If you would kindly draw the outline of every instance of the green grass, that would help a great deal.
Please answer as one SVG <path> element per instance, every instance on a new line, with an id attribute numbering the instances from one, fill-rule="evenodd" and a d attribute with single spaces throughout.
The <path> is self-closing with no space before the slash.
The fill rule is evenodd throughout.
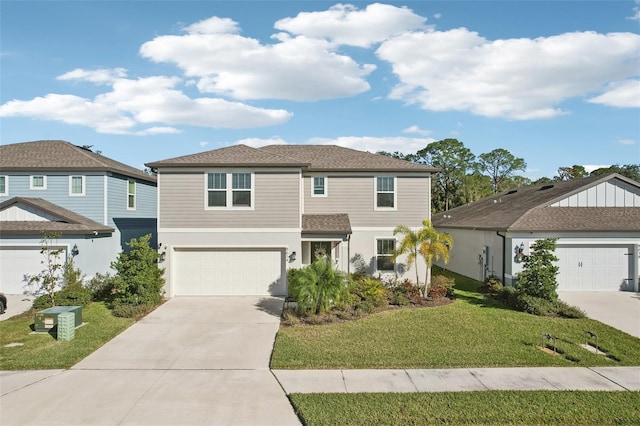
<path id="1" fill-rule="evenodd" d="M 477 292 L 478 282 L 452 273 L 446 273 L 456 278 L 456 301 L 448 305 L 432 308 L 405 309 L 382 312 L 356 321 L 317 326 L 282 328 L 277 335 L 271 364 L 274 369 L 407 368 L 515 367 L 522 366 L 610 366 L 637 365 L 640 358 L 640 339 L 634 337 L 591 319 L 571 319 L 540 317 L 510 310 Z M 611 360 L 577 346 L 585 341 L 585 330 L 591 330 L 599 336 L 599 345 L 609 353 Z M 538 349 L 542 332 L 558 336 L 557 345 L 561 355 L 550 355 Z"/>
<path id="2" fill-rule="evenodd" d="M 427 424 L 522 425 L 640 425 L 640 392 L 532 391 L 496 391 L 494 392 L 426 393 L 378 394 L 374 393 L 352 394 L 291 394 L 290 398 L 303 423 L 308 426 L 323 425 L 423 425 Z"/>
<path id="3" fill-rule="evenodd" d="M 75 338 L 70 341 L 59 341 L 49 334 L 31 334 L 34 321 L 34 311 L 0 322 L 0 370 L 55 369 L 62 369 L 70 367 L 84 358 L 103 345 L 125 329 L 134 323 L 134 319 L 118 318 L 112 316 L 110 311 L 101 303 L 93 303 L 83 309 L 83 320 L 86 324 L 75 330 Z M 22 343 L 22 346 L 4 347 L 11 343 Z"/>

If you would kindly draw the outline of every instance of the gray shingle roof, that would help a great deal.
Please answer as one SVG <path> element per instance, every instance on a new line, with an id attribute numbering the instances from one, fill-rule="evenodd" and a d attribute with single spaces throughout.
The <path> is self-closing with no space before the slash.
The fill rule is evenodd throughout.
<path id="1" fill-rule="evenodd" d="M 99 233 L 114 233 L 114 228 L 108 227 L 81 215 L 40 198 L 14 197 L 0 204 L 0 211 L 17 204 L 23 204 L 45 213 L 56 218 L 56 221 L 0 221 L 0 232 L 7 234 L 39 234 L 43 231 L 54 232 L 60 232 L 64 234 L 93 234 L 95 230 Z"/>
<path id="2" fill-rule="evenodd" d="M 611 179 L 617 179 L 640 188 L 640 183 L 616 174 L 611 174 L 606 176 L 596 176 L 545 185 L 522 187 L 515 191 L 507 191 L 442 213 L 434 214 L 432 218 L 433 227 L 509 231 L 640 231 L 640 207 L 627 208 L 617 207 L 548 207 L 552 204 L 573 194 Z"/>
<path id="3" fill-rule="evenodd" d="M 352 231 L 348 214 L 302 214 L 302 232 L 309 234 L 351 234 Z"/>
<path id="4" fill-rule="evenodd" d="M 332 145 L 272 145 L 259 148 L 254 148 L 243 145 L 236 145 L 200 153 L 148 163 L 147 166 L 155 168 L 175 166 L 184 167 L 219 166 L 234 167 L 254 167 L 258 166 L 267 167 L 301 167 L 311 171 L 407 171 L 434 172 L 438 170 L 426 165 L 417 164 L 380 155 Z"/>
<path id="5" fill-rule="evenodd" d="M 150 182 L 156 182 L 156 178 L 147 174 L 140 170 L 61 140 L 43 140 L 39 141 L 26 142 L 4 145 L 0 145 L 0 170 L 7 171 L 106 171 L 121 174 L 129 177 L 133 177 Z"/>

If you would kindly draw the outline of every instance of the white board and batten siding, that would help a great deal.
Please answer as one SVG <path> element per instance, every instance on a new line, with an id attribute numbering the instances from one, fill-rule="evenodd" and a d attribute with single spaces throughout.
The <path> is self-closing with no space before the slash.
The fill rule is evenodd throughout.
<path id="1" fill-rule="evenodd" d="M 215 249 L 200 249 L 180 248 L 173 253 L 173 278 L 172 282 L 174 296 L 218 296 L 241 295 L 277 296 L 286 295 L 286 280 L 285 255 L 284 250 L 274 249 L 231 249 L 227 248 Z"/>
<path id="2" fill-rule="evenodd" d="M 571 195 L 555 203 L 551 204 L 552 207 L 640 207 L 640 188 L 631 185 L 625 182 L 612 179 Z"/>

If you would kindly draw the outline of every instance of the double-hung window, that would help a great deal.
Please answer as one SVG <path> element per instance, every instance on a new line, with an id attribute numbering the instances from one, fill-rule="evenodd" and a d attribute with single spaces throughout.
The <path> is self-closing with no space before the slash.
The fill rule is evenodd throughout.
<path id="1" fill-rule="evenodd" d="M 392 176 L 380 176 L 376 178 L 375 187 L 375 208 L 381 210 L 396 210 L 396 178 Z"/>
<path id="2" fill-rule="evenodd" d="M 249 172 L 230 173 L 222 172 L 211 172 L 206 175 L 207 184 L 206 205 L 207 208 L 253 208 L 253 174 Z"/>
<path id="3" fill-rule="evenodd" d="M 33 190 L 46 190 L 47 184 L 47 182 L 46 175 L 35 175 L 30 177 L 30 189 Z"/>
<path id="4" fill-rule="evenodd" d="M 69 176 L 69 196 L 85 196 L 85 176 Z"/>
<path id="5" fill-rule="evenodd" d="M 0 196 L 7 196 L 9 191 L 8 186 L 9 182 L 8 181 L 8 176 L 0 176 Z"/>
<path id="6" fill-rule="evenodd" d="M 312 197 L 327 197 L 327 178 L 323 176 L 316 176 L 312 178 L 312 191 L 311 193 Z"/>
<path id="7" fill-rule="evenodd" d="M 395 265 L 392 258 L 394 253 L 396 243 L 396 239 L 376 239 L 376 269 L 379 271 L 394 271 Z"/>
<path id="8" fill-rule="evenodd" d="M 127 209 L 130 210 L 135 210 L 136 208 L 136 184 L 135 180 L 128 180 L 127 183 Z"/>

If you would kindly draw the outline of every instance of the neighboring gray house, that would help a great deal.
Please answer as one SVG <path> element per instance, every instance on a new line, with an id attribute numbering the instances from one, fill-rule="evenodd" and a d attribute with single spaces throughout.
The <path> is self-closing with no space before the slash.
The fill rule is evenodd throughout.
<path id="1" fill-rule="evenodd" d="M 329 256 L 340 270 L 348 271 L 354 268 L 350 261 L 354 256 L 362 259 L 369 274 L 390 274 L 401 276 L 406 272 L 403 264 L 391 262 L 391 254 L 396 245 L 393 229 L 399 224 L 420 227 L 423 219 L 430 217 L 430 181 L 433 168 L 387 157 L 335 146 L 291 145 L 275 145 L 259 148 L 237 145 L 206 152 L 150 163 L 146 165 L 157 170 L 159 188 L 158 239 L 164 258 L 167 295 L 287 295 L 286 269 L 310 264 L 317 256 Z"/>
<path id="2" fill-rule="evenodd" d="M 63 233 L 57 244 L 65 250 L 65 257 L 76 247 L 75 263 L 88 277 L 110 271 L 110 264 L 120 252 L 128 248 L 124 244 L 132 238 L 151 233 L 154 247 L 156 243 L 157 188 L 156 178 L 134 168 L 64 141 L 34 141 L 0 146 L 0 291 L 7 293 L 22 293 L 25 274 L 33 274 L 42 270 L 40 249 L 43 230 Z"/>
<path id="3" fill-rule="evenodd" d="M 523 256 L 530 254 L 531 243 L 540 238 L 558 238 L 555 255 L 559 258 L 558 289 L 562 291 L 638 291 L 640 230 L 640 184 L 616 173 L 522 188 L 498 194 L 473 203 L 433 215 L 433 224 L 439 231 L 449 233 L 455 242 L 450 261 L 445 268 L 482 281 L 488 275 L 496 275 L 508 285 L 513 283 L 514 275 L 522 269 Z"/>

